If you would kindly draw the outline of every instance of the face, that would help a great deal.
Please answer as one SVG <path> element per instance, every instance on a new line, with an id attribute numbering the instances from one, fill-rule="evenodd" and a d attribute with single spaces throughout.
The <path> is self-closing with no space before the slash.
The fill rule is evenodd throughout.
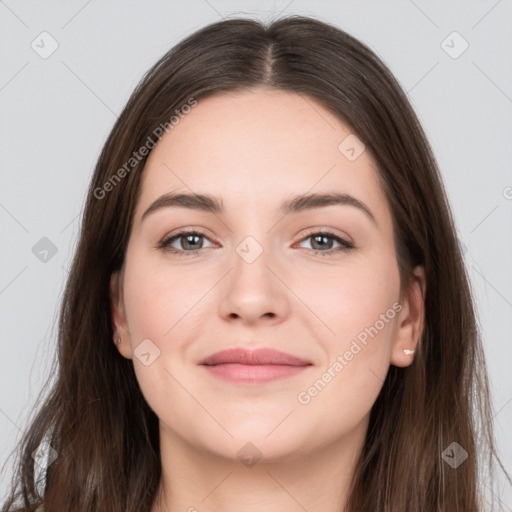
<path id="1" fill-rule="evenodd" d="M 122 274 L 113 274 L 111 284 L 114 329 L 123 340 L 118 349 L 124 357 L 131 358 L 142 393 L 160 420 L 161 432 L 199 449 L 235 459 L 240 448 L 250 441 L 268 459 L 318 450 L 334 443 L 348 442 L 363 431 L 390 364 L 406 367 L 413 359 L 403 349 L 414 349 L 421 321 L 415 287 L 409 296 L 400 297 L 400 284 L 390 208 L 380 188 L 375 163 L 347 127 L 312 98 L 278 90 L 257 89 L 211 97 L 200 101 L 154 148 L 145 167 Z M 220 351 L 234 348 L 249 350 L 267 348 L 283 352 L 301 361 L 273 360 L 250 366 L 233 362 L 208 366 L 202 360 Z M 170 194 L 208 195 L 219 202 L 217 211 L 212 208 L 214 201 L 171 200 Z M 294 198 L 308 194 L 338 196 L 339 202 Z"/>

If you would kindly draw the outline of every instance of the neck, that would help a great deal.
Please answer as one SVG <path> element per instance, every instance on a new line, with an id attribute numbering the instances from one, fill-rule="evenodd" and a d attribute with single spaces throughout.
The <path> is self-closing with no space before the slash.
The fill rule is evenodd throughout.
<path id="1" fill-rule="evenodd" d="M 307 453 L 284 456 L 270 460 L 261 459 L 252 466 L 245 465 L 237 459 L 220 457 L 190 444 L 163 428 L 160 424 L 160 446 L 162 461 L 162 477 L 158 494 L 151 512 L 233 512 L 243 510 L 247 512 L 275 512 L 289 512 L 321 510 L 325 512 L 339 512 L 344 510 L 358 458 L 364 442 L 366 429 L 360 427 L 336 442 Z"/>

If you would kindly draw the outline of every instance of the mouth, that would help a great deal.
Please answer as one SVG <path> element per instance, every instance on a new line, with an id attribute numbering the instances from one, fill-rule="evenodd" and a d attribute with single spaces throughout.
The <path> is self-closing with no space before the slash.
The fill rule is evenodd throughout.
<path id="1" fill-rule="evenodd" d="M 222 351 L 213 354 L 202 360 L 199 364 L 207 370 L 212 376 L 235 383 L 263 383 L 291 377 L 300 373 L 310 367 L 312 363 L 292 355 L 272 349 L 259 349 L 250 351 L 246 349 L 236 348 Z"/>

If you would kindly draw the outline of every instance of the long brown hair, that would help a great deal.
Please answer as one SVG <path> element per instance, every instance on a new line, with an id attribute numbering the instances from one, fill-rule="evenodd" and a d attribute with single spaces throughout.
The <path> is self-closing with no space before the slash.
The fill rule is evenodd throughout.
<path id="1" fill-rule="evenodd" d="M 175 46 L 148 71 L 134 91 L 103 147 L 88 192 L 79 241 L 62 302 L 59 324 L 56 379 L 20 443 L 15 474 L 6 510 L 16 505 L 29 512 L 44 503 L 44 512 L 147 512 L 151 508 L 161 476 L 158 419 L 144 399 L 137 383 L 132 361 L 120 356 L 113 343 L 109 289 L 110 274 L 122 268 L 141 177 L 148 155 L 132 160 L 134 153 L 159 135 L 183 106 L 220 92 L 235 91 L 263 86 L 299 93 L 317 100 L 351 128 L 377 162 L 381 184 L 391 207 L 402 288 L 406 286 L 414 266 L 423 264 L 426 274 L 425 327 L 413 364 L 406 369 L 392 366 L 372 410 L 366 441 L 355 474 L 346 511 L 414 512 L 476 512 L 484 509 L 479 490 L 478 449 L 486 448 L 485 468 L 495 459 L 487 378 L 472 294 L 438 167 L 423 130 L 402 89 L 387 67 L 369 48 L 339 28 L 309 17 L 291 16 L 266 24 L 250 19 L 228 19 L 202 28 Z M 45 479 L 37 481 L 32 454 L 45 439 L 57 453 L 57 459 L 47 467 Z M 446 463 L 441 454 L 455 441 L 469 456 L 456 470 Z"/>

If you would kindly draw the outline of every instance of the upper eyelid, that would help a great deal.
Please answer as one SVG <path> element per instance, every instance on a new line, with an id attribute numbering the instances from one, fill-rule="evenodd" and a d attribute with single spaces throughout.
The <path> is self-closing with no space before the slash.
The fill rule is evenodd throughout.
<path id="1" fill-rule="evenodd" d="M 210 239 L 213 242 L 214 238 L 201 228 L 190 227 L 190 228 L 182 229 L 175 233 L 171 233 L 166 235 L 162 238 L 162 241 L 166 241 L 175 238 L 189 234 L 195 234 L 203 236 Z"/>

